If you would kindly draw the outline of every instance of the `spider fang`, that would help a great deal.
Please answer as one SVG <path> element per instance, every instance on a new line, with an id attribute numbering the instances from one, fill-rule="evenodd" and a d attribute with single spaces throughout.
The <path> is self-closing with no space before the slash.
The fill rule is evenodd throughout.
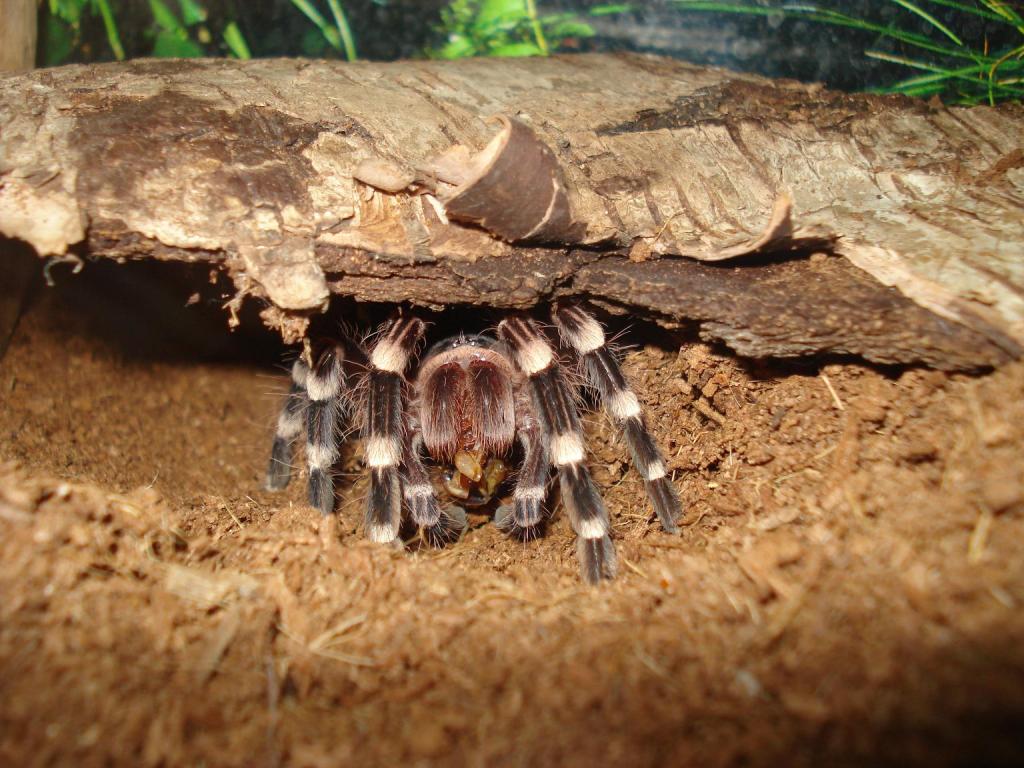
<path id="1" fill-rule="evenodd" d="M 478 483 L 483 476 L 483 469 L 480 464 L 480 457 L 478 453 L 471 453 L 464 450 L 456 452 L 454 459 L 456 469 L 474 483 Z"/>

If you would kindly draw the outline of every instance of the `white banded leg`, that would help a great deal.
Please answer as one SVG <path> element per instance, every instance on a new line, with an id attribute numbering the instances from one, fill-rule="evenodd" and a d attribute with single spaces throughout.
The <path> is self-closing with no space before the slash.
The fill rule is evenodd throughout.
<path id="1" fill-rule="evenodd" d="M 364 421 L 365 459 L 370 472 L 370 487 L 365 516 L 366 535 L 373 541 L 387 543 L 394 541 L 398 536 L 401 519 L 402 487 L 400 468 L 403 456 L 403 443 L 409 439 L 405 426 L 403 384 L 403 374 L 423 333 L 424 323 L 416 317 L 401 316 L 390 322 L 370 353 L 365 417 Z"/>
<path id="2" fill-rule="evenodd" d="M 436 491 L 426 468 L 421 459 L 422 437 L 418 429 L 411 425 L 407 425 L 408 438 L 404 442 L 404 452 L 402 466 L 403 497 L 413 522 L 420 528 L 431 545 L 439 547 L 456 540 L 466 525 L 465 511 L 457 507 L 442 509 L 439 503 Z"/>
<path id="3" fill-rule="evenodd" d="M 609 519 L 602 500 L 584 463 L 585 454 L 581 422 L 569 387 L 560 371 L 552 348 L 533 320 L 522 315 L 503 320 L 498 327 L 498 334 L 511 350 L 516 365 L 527 377 L 531 390 L 533 408 L 547 446 L 550 460 L 558 470 L 563 502 L 567 508 L 572 525 L 578 536 L 578 550 L 584 579 L 593 583 L 605 578 L 613 578 L 615 569 L 614 549 L 609 534 Z"/>
<path id="4" fill-rule="evenodd" d="M 667 476 L 664 460 L 646 425 L 638 399 L 629 386 L 614 355 L 607 345 L 602 325 L 586 311 L 575 305 L 557 304 L 553 312 L 553 320 L 564 343 L 574 351 L 590 384 L 596 388 L 606 411 L 622 433 L 632 456 L 634 464 L 644 480 L 648 495 L 664 530 L 671 533 L 678 533 L 677 521 L 682 511 L 676 488 Z"/>
<path id="5" fill-rule="evenodd" d="M 512 534 L 525 541 L 532 539 L 539 535 L 543 519 L 542 508 L 546 495 L 546 486 L 550 468 L 548 446 L 534 420 L 530 418 L 530 423 L 520 428 L 518 432 L 520 443 L 523 449 L 523 459 L 514 491 L 512 508 L 503 524 Z"/>
<path id="6" fill-rule="evenodd" d="M 265 488 L 269 490 L 282 490 L 289 484 L 291 474 L 294 444 L 303 429 L 303 412 L 307 402 L 306 387 L 306 380 L 309 368 L 301 357 L 294 361 L 291 371 L 291 384 L 278 420 L 265 480 Z"/>
<path id="7" fill-rule="evenodd" d="M 305 386 L 308 399 L 306 410 L 306 424 L 307 434 L 306 453 L 309 470 L 309 503 L 326 515 L 334 510 L 334 486 L 331 471 L 339 456 L 339 440 L 340 422 L 344 411 L 343 388 L 345 383 L 343 370 L 344 354 L 342 347 L 332 344 L 319 349 L 313 365 L 307 372 Z"/>

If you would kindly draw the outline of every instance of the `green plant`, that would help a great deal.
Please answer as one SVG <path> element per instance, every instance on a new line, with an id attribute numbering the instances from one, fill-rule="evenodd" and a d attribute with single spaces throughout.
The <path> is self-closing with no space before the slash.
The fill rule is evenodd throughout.
<path id="1" fill-rule="evenodd" d="M 344 50 L 346 58 L 350 61 L 356 60 L 357 56 L 354 39 L 345 13 L 338 0 L 326 0 L 334 20 L 334 26 L 330 24 L 310 0 L 291 0 L 294 6 L 298 9 L 318 28 L 324 39 L 330 46 L 339 51 Z"/>
<path id="2" fill-rule="evenodd" d="M 115 14 L 115 6 L 108 0 L 50 0 L 44 30 L 44 64 L 49 66 L 62 63 L 72 57 L 76 50 L 86 47 L 82 38 L 84 14 L 99 15 L 103 22 L 107 42 L 115 58 L 122 61 L 126 55 L 121 41 Z M 147 33 L 152 42 L 149 54 L 156 57 L 174 57 L 191 58 L 219 53 L 208 23 L 208 11 L 196 0 L 178 0 L 179 15 L 163 0 L 148 0 L 153 29 Z M 252 57 L 237 22 L 230 21 L 223 26 L 222 40 L 230 55 L 243 60 Z"/>
<path id="3" fill-rule="evenodd" d="M 151 55 L 158 57 L 196 58 L 207 55 L 207 48 L 212 43 L 213 37 L 207 24 L 208 14 L 207 10 L 195 0 L 178 0 L 181 19 L 161 0 L 148 0 L 156 27 L 156 32 Z M 236 58 L 245 59 L 252 58 L 248 47 L 236 23 L 232 21 L 225 26 L 223 33 L 223 40 L 229 51 Z"/>
<path id="4" fill-rule="evenodd" d="M 568 40 L 594 36 L 594 30 L 579 14 L 569 13 L 539 14 L 535 0 L 454 0 L 441 13 L 442 24 L 439 30 L 447 41 L 439 47 L 428 50 L 428 55 L 435 58 L 454 59 L 472 56 L 527 56 L 548 55 L 550 51 L 562 47 Z M 595 6 L 587 11 L 589 16 L 596 16 L 622 12 L 630 7 L 625 4 Z"/>
<path id="5" fill-rule="evenodd" d="M 73 51 L 79 46 L 81 39 L 83 18 L 87 12 L 92 15 L 99 15 L 102 19 L 105 30 L 107 41 L 116 60 L 123 60 L 125 56 L 112 10 L 108 0 L 48 0 L 48 12 L 42 32 L 45 43 L 46 56 L 44 63 L 49 66 L 61 63 L 69 58 Z"/>
<path id="6" fill-rule="evenodd" d="M 906 0 L 887 0 L 925 22 L 927 32 L 850 15 L 828 7 L 810 4 L 793 4 L 755 5 L 751 2 L 710 2 L 702 0 L 673 0 L 680 10 L 728 12 L 806 20 L 868 32 L 895 46 L 896 50 L 869 49 L 864 53 L 868 57 L 897 64 L 928 73 L 905 79 L 892 85 L 870 89 L 875 92 L 898 93 L 919 97 L 938 96 L 952 103 L 972 104 L 1022 99 L 1024 94 L 1024 19 L 1004 0 L 974 0 L 973 4 L 954 0 L 923 0 L 932 5 L 951 9 L 960 14 L 989 22 L 1019 38 L 1019 42 L 991 52 L 987 37 L 980 41 L 966 42 L 946 24 L 919 4 Z"/>

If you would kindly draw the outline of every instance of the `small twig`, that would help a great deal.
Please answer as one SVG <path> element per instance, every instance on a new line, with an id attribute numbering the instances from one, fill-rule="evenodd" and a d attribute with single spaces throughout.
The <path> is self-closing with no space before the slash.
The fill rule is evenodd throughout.
<path id="1" fill-rule="evenodd" d="M 970 537 L 968 545 L 967 559 L 970 564 L 977 564 L 983 558 L 988 539 L 994 519 L 993 513 L 988 508 L 982 508 Z"/>
<path id="2" fill-rule="evenodd" d="M 773 485 L 778 485 L 786 481 L 802 474 L 821 475 L 821 472 L 811 467 L 805 467 L 798 470 L 780 475 L 773 480 Z"/>
<path id="3" fill-rule="evenodd" d="M 1004 589 L 998 586 L 994 585 L 989 587 L 989 592 L 996 601 L 1003 606 L 1009 609 L 1015 609 L 1017 604 L 1012 595 L 1011 595 Z"/>
<path id="4" fill-rule="evenodd" d="M 669 226 L 672 221 L 682 215 L 683 211 L 678 211 L 665 220 L 658 232 L 653 238 L 651 242 L 651 246 L 652 248 Z"/>
<path id="5" fill-rule="evenodd" d="M 636 647 L 634 653 L 638 661 L 660 678 L 670 678 L 668 671 L 657 662 L 643 649 Z"/>
<path id="6" fill-rule="evenodd" d="M 721 426 L 725 424 L 727 420 L 725 416 L 721 414 L 702 396 L 694 400 L 694 408 L 705 417 Z"/>
<path id="7" fill-rule="evenodd" d="M 322 633 L 309 643 L 310 650 L 320 650 L 327 649 L 334 645 L 338 642 L 342 635 L 346 634 L 349 630 L 363 623 L 367 617 L 364 613 L 343 621 Z"/>
<path id="8" fill-rule="evenodd" d="M 637 565 L 633 563 L 625 557 L 620 555 L 619 560 L 631 570 L 635 573 L 644 578 L 649 579 L 648 574 L 644 571 Z"/>
<path id="9" fill-rule="evenodd" d="M 817 461 L 827 456 L 836 450 L 839 444 L 837 443 L 830 446 L 812 457 L 811 461 Z"/>
<path id="10" fill-rule="evenodd" d="M 240 530 L 244 530 L 244 527 L 240 520 L 229 506 L 225 506 L 226 510 L 232 519 L 239 528 Z"/>
<path id="11" fill-rule="evenodd" d="M 821 373 L 820 377 L 830 393 L 838 410 L 845 411 L 845 407 L 829 378 L 825 373 Z"/>
<path id="12" fill-rule="evenodd" d="M 377 666 L 379 662 L 372 658 L 353 655 L 323 648 L 318 648 L 292 633 L 285 626 L 277 626 L 282 635 L 314 655 L 334 660 L 354 666 L 367 667 Z"/>

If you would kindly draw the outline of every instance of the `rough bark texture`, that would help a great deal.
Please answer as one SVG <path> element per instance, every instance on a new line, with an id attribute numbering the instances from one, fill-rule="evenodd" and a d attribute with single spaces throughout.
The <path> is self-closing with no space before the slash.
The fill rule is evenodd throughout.
<path id="1" fill-rule="evenodd" d="M 0 71 L 10 70 L 15 71 L 31 69 L 34 65 L 37 39 L 37 3 L 33 0 L 0 0 Z M 29 267 L 32 263 L 16 257 L 25 246 L 5 247 L 5 243 L 0 242 L 0 260 L 5 291 L 0 292 L 0 359 L 2 359 L 22 311 L 25 297 L 36 272 Z"/>
<path id="2" fill-rule="evenodd" d="M 37 35 L 37 3 L 33 0 L 0 0 L 0 19 L 4 20 L 0 27 L 0 70 L 28 70 L 34 66 Z"/>
<path id="3" fill-rule="evenodd" d="M 72 252 L 119 258 L 150 257 L 209 261 L 230 271 L 242 295 L 266 296 L 274 304 L 265 316 L 294 338 L 304 330 L 306 313 L 324 307 L 331 293 L 436 306 L 464 303 L 523 308 L 557 295 L 579 295 L 670 323 L 696 319 L 703 333 L 754 356 L 848 351 L 882 363 L 919 361 L 944 368 L 991 364 L 1019 354 L 1024 338 L 1024 113 L 1019 107 L 951 109 L 900 99 L 845 95 L 649 57 L 584 56 L 535 60 L 344 64 L 302 61 L 152 61 L 50 70 L 0 80 L 0 232 L 29 242 L 42 255 Z"/>

